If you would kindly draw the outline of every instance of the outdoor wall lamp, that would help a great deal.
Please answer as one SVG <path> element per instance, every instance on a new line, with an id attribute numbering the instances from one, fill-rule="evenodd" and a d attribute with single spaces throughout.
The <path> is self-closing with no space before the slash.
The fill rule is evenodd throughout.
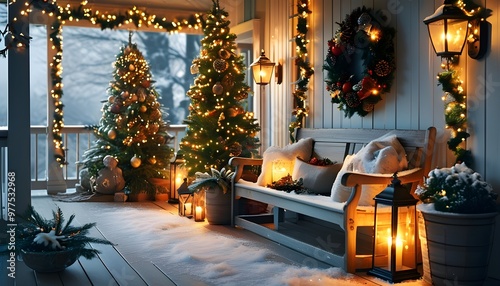
<path id="1" fill-rule="evenodd" d="M 275 65 L 275 63 L 265 56 L 264 50 L 262 50 L 260 57 L 256 60 L 250 65 L 255 83 L 259 85 L 268 85 L 271 79 Z M 279 63 L 276 67 L 276 73 L 275 71 L 276 80 L 277 84 L 281 84 L 282 80 L 282 65 Z"/>
<path id="2" fill-rule="evenodd" d="M 445 0 L 443 4 L 431 15 L 422 20 L 427 26 L 432 45 L 437 55 L 445 58 L 449 58 L 461 55 L 464 46 L 467 41 L 468 44 L 468 53 L 471 58 L 478 59 L 482 57 L 486 52 L 487 40 L 486 34 L 487 24 L 484 20 L 471 15 L 459 7 L 453 4 L 454 0 Z"/>

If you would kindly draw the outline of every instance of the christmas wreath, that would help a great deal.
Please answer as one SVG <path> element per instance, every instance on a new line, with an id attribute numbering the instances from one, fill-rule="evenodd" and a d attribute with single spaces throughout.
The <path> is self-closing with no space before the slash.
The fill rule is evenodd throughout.
<path id="1" fill-rule="evenodd" d="M 342 23 L 336 23 L 340 26 L 332 39 L 328 41 L 328 51 L 324 64 L 326 88 L 330 93 L 332 103 L 339 104 L 338 109 L 345 111 L 345 116 L 350 118 L 355 113 L 364 116 L 373 110 L 376 103 L 380 101 L 383 94 L 389 91 L 394 77 L 395 65 L 395 60 L 393 40 L 395 33 L 394 28 L 387 26 L 385 16 L 380 13 L 373 14 L 371 9 L 364 7 L 355 9 Z"/>

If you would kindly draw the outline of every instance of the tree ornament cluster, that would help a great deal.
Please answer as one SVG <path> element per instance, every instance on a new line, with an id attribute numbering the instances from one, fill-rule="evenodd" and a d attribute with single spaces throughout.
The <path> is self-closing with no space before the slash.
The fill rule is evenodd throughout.
<path id="1" fill-rule="evenodd" d="M 324 64 L 326 89 L 330 93 L 332 103 L 338 104 L 338 108 L 344 111 L 346 117 L 351 117 L 356 113 L 360 116 L 365 116 L 373 110 L 375 105 L 382 99 L 382 95 L 390 91 L 396 66 L 393 40 L 395 33 L 394 29 L 384 25 L 386 18 L 380 13 L 373 13 L 372 10 L 363 6 L 354 10 L 339 24 L 339 28 L 332 39 L 328 41 L 328 50 Z"/>
<path id="2" fill-rule="evenodd" d="M 219 7 L 218 1 L 214 1 L 213 9 L 207 14 L 206 21 L 202 23 L 203 27 L 204 37 L 201 41 L 200 55 L 194 59 L 190 68 L 190 72 L 195 75 L 194 83 L 187 93 L 191 100 L 188 118 L 184 121 L 187 125 L 186 136 L 182 139 L 180 147 L 189 175 L 193 175 L 197 172 L 208 172 L 212 169 L 219 170 L 227 166 L 230 158 L 235 156 L 248 157 L 254 157 L 258 154 L 259 141 L 256 136 L 260 128 L 252 113 L 245 111 L 242 101 L 248 98 L 250 88 L 245 82 L 245 68 L 243 58 L 235 53 L 237 49 L 235 41 L 236 35 L 230 31 L 227 19 L 228 13 Z"/>

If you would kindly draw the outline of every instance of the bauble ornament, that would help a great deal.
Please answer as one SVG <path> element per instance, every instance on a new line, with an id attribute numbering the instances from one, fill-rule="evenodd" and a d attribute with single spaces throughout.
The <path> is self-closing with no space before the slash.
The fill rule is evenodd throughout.
<path id="1" fill-rule="evenodd" d="M 147 79 L 143 79 L 145 80 L 142 80 L 141 85 L 145 88 L 149 88 L 151 84 L 151 81 Z"/>
<path id="2" fill-rule="evenodd" d="M 145 113 L 147 110 L 147 106 L 143 105 L 141 105 L 140 108 L 140 112 Z"/>
<path id="3" fill-rule="evenodd" d="M 220 82 L 218 82 L 213 86 L 212 91 L 212 92 L 218 95 L 221 95 L 223 93 L 224 89 Z"/>
<path id="4" fill-rule="evenodd" d="M 148 160 L 149 163 L 153 165 L 155 165 L 157 161 L 155 157 L 153 156 L 154 157 L 150 157 Z"/>
<path id="5" fill-rule="evenodd" d="M 130 162 L 130 163 L 133 168 L 137 168 L 141 165 L 142 161 L 142 160 L 134 155 L 131 159 Z"/>
<path id="6" fill-rule="evenodd" d="M 109 111 L 115 114 L 119 114 L 120 113 L 121 105 L 116 103 L 114 103 L 114 104 L 110 106 Z"/>
<path id="7" fill-rule="evenodd" d="M 109 130 L 107 134 L 109 139 L 114 140 L 116 137 L 116 131 L 114 129 L 110 129 L 112 130 Z"/>
<path id="8" fill-rule="evenodd" d="M 129 70 L 132 71 L 136 70 L 135 69 L 135 66 L 132 64 L 129 65 Z"/>

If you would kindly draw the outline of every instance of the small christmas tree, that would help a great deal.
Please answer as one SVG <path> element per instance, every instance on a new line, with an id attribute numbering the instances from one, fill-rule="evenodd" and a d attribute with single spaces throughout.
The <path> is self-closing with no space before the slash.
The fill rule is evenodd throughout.
<path id="1" fill-rule="evenodd" d="M 204 37 L 201 41 L 202 46 L 199 57 L 193 60 L 191 72 L 198 75 L 187 93 L 191 100 L 188 118 L 184 121 L 188 126 L 185 137 L 181 141 L 180 149 L 186 161 L 185 165 L 190 176 L 197 172 L 206 172 L 213 168 L 219 170 L 227 165 L 230 158 L 234 156 L 255 157 L 260 141 L 255 137 L 260 128 L 253 117 L 253 113 L 245 111 L 241 102 L 248 97 L 249 87 L 245 82 L 245 67 L 242 56 L 235 55 L 236 47 L 235 41 L 237 35 L 230 33 L 229 22 L 225 19 L 229 14 L 219 7 L 218 1 L 214 1 L 213 9 L 208 14 L 203 29 Z"/>
<path id="2" fill-rule="evenodd" d="M 168 125 L 163 119 L 164 113 L 158 100 L 159 96 L 154 87 L 148 63 L 138 49 L 136 44 L 132 44 L 130 35 L 128 44 L 122 47 L 114 63 L 113 79 L 108 90 L 108 98 L 102 105 L 102 117 L 98 125 L 92 127 L 97 138 L 92 147 L 84 153 L 83 166 L 88 169 L 91 176 L 96 176 L 99 170 L 103 168 L 103 158 L 108 154 L 118 159 L 118 167 L 122 168 L 124 178 L 126 182 L 125 192 L 135 194 L 142 192 L 154 195 L 156 188 L 149 182 L 149 178 L 160 178 L 165 176 L 173 151 L 168 145 L 172 137 L 166 132 Z"/>

